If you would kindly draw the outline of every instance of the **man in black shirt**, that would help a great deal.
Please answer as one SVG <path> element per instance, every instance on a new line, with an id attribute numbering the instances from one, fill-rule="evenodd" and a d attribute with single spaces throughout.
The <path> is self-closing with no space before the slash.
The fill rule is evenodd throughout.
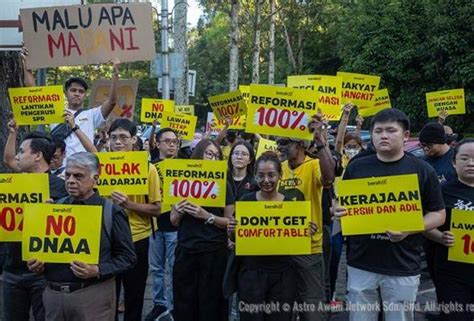
<path id="1" fill-rule="evenodd" d="M 29 270 L 36 273 L 44 273 L 47 283 L 43 298 L 46 320 L 84 320 L 107 321 L 113 320 L 115 313 L 115 275 L 125 272 L 135 264 L 136 259 L 126 214 L 121 208 L 100 197 L 94 187 L 97 182 L 99 170 L 99 162 L 96 155 L 86 152 L 82 152 L 71 155 L 67 160 L 65 174 L 67 191 L 69 195 L 59 203 L 79 205 L 99 205 L 103 207 L 100 245 L 99 264 L 89 264 L 78 261 L 74 261 L 69 264 L 46 264 L 33 258 L 27 262 Z"/>
<path id="2" fill-rule="evenodd" d="M 420 279 L 421 265 L 421 247 L 422 237 L 420 233 L 397 231 L 387 231 L 386 234 L 362 235 L 349 237 L 347 254 L 348 284 L 347 283 L 350 314 L 350 320 L 376 320 L 380 306 L 378 290 L 380 290 L 383 302 L 384 319 L 388 321 L 414 320 L 414 304 Z M 412 174 L 418 174 L 419 185 L 425 230 L 430 230 L 443 224 L 445 217 L 444 203 L 442 199 L 441 189 L 435 172 L 430 166 L 410 155 L 404 153 L 403 146 L 409 135 L 409 120 L 404 113 L 396 109 L 386 109 L 375 115 L 371 124 L 371 130 L 372 140 L 376 153 L 356 160 L 350 163 L 344 175 L 344 180 L 362 178 Z M 340 217 L 346 214 L 346 210 L 341 207 L 335 207 L 335 216 Z"/>

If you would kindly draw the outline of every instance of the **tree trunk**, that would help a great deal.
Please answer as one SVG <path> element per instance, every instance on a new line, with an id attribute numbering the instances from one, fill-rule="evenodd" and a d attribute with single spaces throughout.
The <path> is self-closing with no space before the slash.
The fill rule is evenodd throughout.
<path id="1" fill-rule="evenodd" d="M 261 7 L 263 0 L 255 0 L 255 7 L 254 30 L 255 34 L 254 39 L 253 49 L 252 70 L 252 83 L 258 84 L 260 76 L 259 71 L 260 49 L 260 36 L 261 28 L 260 24 L 261 18 Z"/>
<path id="2" fill-rule="evenodd" d="M 237 90 L 238 86 L 239 76 L 239 50 L 238 46 L 240 29 L 239 31 L 239 21 L 238 17 L 239 11 L 239 0 L 232 0 L 231 6 L 230 17 L 231 24 L 230 33 L 230 46 L 229 69 L 229 91 Z"/>
<path id="3" fill-rule="evenodd" d="M 269 41 L 269 64 L 268 83 L 270 84 L 274 84 L 275 70 L 275 60 L 274 56 L 275 40 L 275 16 L 274 18 L 276 8 L 275 7 L 275 0 L 270 0 L 271 13 L 270 14 L 270 20 Z"/>
<path id="4" fill-rule="evenodd" d="M 291 63 L 293 73 L 294 71 L 295 73 L 297 69 L 296 62 L 293 51 L 291 43 L 291 40 L 289 36 L 288 31 L 286 27 L 286 25 L 283 21 L 282 26 L 283 24 L 283 28 L 285 40 L 287 47 L 287 54 L 289 62 Z"/>
<path id="5" fill-rule="evenodd" d="M 304 54 L 303 56 L 304 49 L 303 51 L 304 39 L 304 32 L 303 30 L 299 30 L 298 35 L 298 55 L 297 70 L 298 74 L 301 74 L 303 71 L 303 60 Z"/>
<path id="6" fill-rule="evenodd" d="M 184 105 L 189 103 L 188 86 L 188 72 L 189 68 L 188 64 L 187 41 L 187 0 L 175 0 L 174 17 L 174 51 L 181 55 L 181 60 L 180 65 L 182 71 L 175 80 L 175 88 L 174 97 L 176 105 Z"/>

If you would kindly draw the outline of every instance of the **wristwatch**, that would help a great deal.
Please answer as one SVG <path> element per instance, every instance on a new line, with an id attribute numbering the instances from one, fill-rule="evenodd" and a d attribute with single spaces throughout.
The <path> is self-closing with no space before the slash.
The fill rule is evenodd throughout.
<path id="1" fill-rule="evenodd" d="M 70 130 L 73 132 L 77 131 L 79 128 L 79 127 L 80 126 L 76 125 Z"/>
<path id="2" fill-rule="evenodd" d="M 326 145 L 321 143 L 318 143 L 314 142 L 312 146 L 315 150 L 316 153 L 320 151 L 325 148 Z"/>
<path id="3" fill-rule="evenodd" d="M 210 225 L 214 224 L 215 218 L 216 217 L 212 214 L 211 213 L 209 217 L 205 222 L 205 224 L 210 224 Z"/>

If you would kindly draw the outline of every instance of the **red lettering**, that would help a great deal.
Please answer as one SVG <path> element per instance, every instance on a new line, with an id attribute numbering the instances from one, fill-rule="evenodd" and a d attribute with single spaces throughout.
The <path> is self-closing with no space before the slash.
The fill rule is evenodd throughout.
<path id="1" fill-rule="evenodd" d="M 52 59 L 54 56 L 54 51 L 53 47 L 56 47 L 54 48 L 58 49 L 62 48 L 63 54 L 63 56 L 66 56 L 66 50 L 65 45 L 64 34 L 61 32 L 59 35 L 57 42 L 56 43 L 52 35 L 48 34 L 48 42 L 49 54 Z"/>
<path id="2" fill-rule="evenodd" d="M 135 46 L 134 47 L 133 40 L 133 35 L 132 31 L 136 30 L 136 27 L 129 27 L 124 29 L 129 32 L 129 43 L 130 43 L 129 47 L 125 48 L 128 50 L 136 50 L 140 48 Z"/>
<path id="3" fill-rule="evenodd" d="M 70 236 L 75 235 L 75 218 L 72 216 L 67 216 L 64 220 L 63 215 L 58 215 L 57 217 L 53 215 L 48 215 L 46 221 L 46 235 L 51 235 L 51 229 L 53 230 L 54 234 L 59 236 L 63 232 Z"/>
<path id="4" fill-rule="evenodd" d="M 68 43 L 68 51 L 67 56 L 69 56 L 71 55 L 71 51 L 74 47 L 77 51 L 77 54 L 80 55 L 82 55 L 81 51 L 77 42 L 72 32 L 69 32 Z"/>
<path id="5" fill-rule="evenodd" d="M 135 174 L 139 175 L 140 173 L 139 165 L 141 164 L 138 163 L 132 163 L 131 165 L 131 169 L 132 175 L 136 175 Z"/>
<path id="6" fill-rule="evenodd" d="M 113 51 L 115 50 L 115 46 L 116 44 L 121 48 L 119 49 L 124 50 L 125 47 L 124 42 L 123 31 L 121 27 L 120 30 L 120 40 L 113 32 L 111 28 L 109 31 L 110 38 L 110 42 L 111 50 Z"/>

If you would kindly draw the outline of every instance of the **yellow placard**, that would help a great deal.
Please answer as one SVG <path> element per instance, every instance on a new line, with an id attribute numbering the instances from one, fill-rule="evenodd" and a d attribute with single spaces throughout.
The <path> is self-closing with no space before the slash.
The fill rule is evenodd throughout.
<path id="1" fill-rule="evenodd" d="M 102 206 L 59 204 L 27 204 L 25 207 L 24 227 L 22 241 L 22 260 L 35 259 L 48 263 L 70 263 L 75 260 L 90 264 L 97 264 L 99 260 L 101 228 L 102 222 Z"/>
<path id="2" fill-rule="evenodd" d="M 65 102 L 64 101 L 63 86 L 43 86 L 41 87 L 34 87 L 12 88 L 8 88 L 12 111 L 17 125 L 27 125 L 50 124 L 61 123 L 65 120 L 63 118 Z"/>
<path id="3" fill-rule="evenodd" d="M 428 117 L 437 117 L 441 111 L 446 111 L 449 115 L 460 114 L 465 114 L 465 99 L 464 90 L 462 87 L 461 89 L 441 90 L 443 91 L 432 92 L 426 93 L 426 98 L 428 113 Z"/>
<path id="4" fill-rule="evenodd" d="M 175 113 L 190 115 L 195 115 L 195 110 L 194 105 L 175 105 Z"/>
<path id="5" fill-rule="evenodd" d="M 172 100 L 155 99 L 147 98 L 142 98 L 141 105 L 141 122 L 146 123 L 151 123 L 157 120 L 159 124 L 161 120 L 163 112 L 173 113 L 175 109 L 175 102 Z"/>
<path id="6" fill-rule="evenodd" d="M 196 127 L 197 121 L 197 117 L 183 114 L 178 114 L 162 113 L 161 128 L 172 128 L 182 139 L 191 140 L 193 139 Z"/>
<path id="7" fill-rule="evenodd" d="M 337 76 L 342 77 L 342 103 L 345 104 L 351 102 L 358 106 L 363 106 L 372 107 L 375 101 L 375 93 L 378 89 L 380 81 L 380 77 L 378 76 L 369 75 L 352 73 L 341 72 L 337 72 Z"/>
<path id="8" fill-rule="evenodd" d="M 233 118 L 237 116 L 245 115 L 247 107 L 242 95 L 240 91 L 236 90 L 228 93 L 212 96 L 208 98 L 209 103 L 213 111 L 217 118 L 222 120 L 226 118 Z"/>
<path id="9" fill-rule="evenodd" d="M 246 104 L 248 104 L 248 103 L 250 96 L 250 86 L 248 85 L 239 85 L 239 89 Z"/>
<path id="10" fill-rule="evenodd" d="M 247 109 L 247 113 L 246 132 L 251 133 L 265 134 L 311 140 L 312 136 L 307 127 L 311 116 L 317 114 L 317 96 L 314 91 L 265 85 L 252 85 L 250 87 L 250 100 Z"/>
<path id="11" fill-rule="evenodd" d="M 311 240 L 309 228 L 311 219 L 311 202 L 307 201 L 267 202 L 257 202 L 236 202 L 236 218 L 238 222 L 236 230 L 236 255 L 302 255 L 311 253 Z"/>
<path id="12" fill-rule="evenodd" d="M 262 138 L 261 137 L 258 143 L 258 146 L 256 155 L 256 159 L 260 157 L 264 152 L 268 151 L 277 152 L 277 144 L 275 141 Z"/>
<path id="13" fill-rule="evenodd" d="M 455 241 L 454 246 L 449 248 L 448 253 L 448 260 L 451 261 L 474 264 L 474 211 L 464 210 L 452 209 L 450 230 L 454 237 Z"/>
<path id="14" fill-rule="evenodd" d="M 160 180 L 160 195 L 164 195 L 163 193 L 164 175 L 162 170 L 160 166 L 162 163 L 163 162 L 160 162 L 153 164 L 155 167 L 157 171 L 158 176 Z M 171 204 L 166 204 L 168 203 L 161 202 L 161 213 L 163 213 L 170 212 L 172 208 L 171 209 Z"/>
<path id="15" fill-rule="evenodd" d="M 100 167 L 99 178 L 97 184 L 97 188 L 102 196 L 110 195 L 114 191 L 120 191 L 128 195 L 144 195 L 148 194 L 148 177 L 149 173 L 148 166 L 148 153 L 144 151 L 138 151 L 134 152 L 104 152 L 96 153 L 99 159 Z"/>
<path id="16" fill-rule="evenodd" d="M 418 178 L 416 174 L 410 174 L 408 175 L 402 175 L 382 177 L 376 177 L 360 179 L 342 180 L 337 185 L 338 198 L 339 204 L 347 209 L 347 215 L 342 218 L 341 223 L 343 235 L 353 235 L 377 233 L 384 233 L 387 231 L 400 231 L 404 232 L 424 230 L 423 217 L 419 187 Z"/>
<path id="17" fill-rule="evenodd" d="M 341 116 L 341 105 L 342 83 L 342 78 L 337 76 L 323 75 L 299 75 L 295 76 L 287 76 L 288 87 L 304 89 L 316 91 L 318 99 L 318 108 L 320 108 L 323 114 L 328 121 L 332 121 L 339 120 Z"/>
<path id="18" fill-rule="evenodd" d="M 213 112 L 209 112 L 207 116 L 206 129 L 206 131 L 208 131 L 212 133 L 212 134 L 216 134 L 220 133 L 223 129 L 225 125 L 225 124 L 224 120 L 221 120 L 217 119 Z M 245 129 L 246 120 L 246 116 L 242 116 L 238 116 L 234 118 L 231 119 L 230 122 L 229 130 L 241 130 Z"/>
<path id="19" fill-rule="evenodd" d="M 384 88 L 384 89 L 377 90 L 375 94 L 375 99 L 374 103 L 372 107 L 368 107 L 358 106 L 358 112 L 360 116 L 366 117 L 375 115 L 375 114 L 384 109 L 386 109 L 391 108 L 391 104 L 388 89 Z"/>
<path id="20" fill-rule="evenodd" d="M 163 203 L 174 204 L 186 199 L 198 205 L 214 207 L 225 207 L 226 199 L 226 183 L 227 161 L 221 161 L 199 160 L 193 159 L 166 159 L 159 164 L 164 177 L 163 192 Z"/>
<path id="21" fill-rule="evenodd" d="M 31 203 L 43 203 L 50 199 L 48 174 L 44 173 L 12 174 L 6 174 L 2 173 L 0 176 L 0 242 L 20 242 L 22 238 L 24 211 L 24 205 Z"/>

